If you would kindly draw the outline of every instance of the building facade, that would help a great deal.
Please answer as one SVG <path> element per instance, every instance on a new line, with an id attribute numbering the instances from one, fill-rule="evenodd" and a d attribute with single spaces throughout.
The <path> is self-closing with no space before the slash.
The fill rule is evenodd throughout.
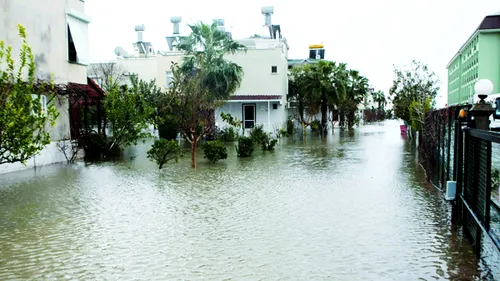
<path id="1" fill-rule="evenodd" d="M 287 116 L 288 70 L 288 45 L 286 39 L 281 36 L 281 26 L 270 24 L 270 14 L 272 14 L 272 8 L 266 7 L 261 10 L 266 17 L 266 26 L 269 30 L 269 35 L 235 40 L 247 47 L 246 53 L 227 54 L 226 58 L 242 67 L 244 73 L 240 87 L 236 91 L 224 105 L 216 110 L 216 124 L 220 129 L 229 126 L 220 116 L 221 112 L 228 113 L 241 120 L 245 132 L 258 125 L 268 132 L 274 132 L 285 125 Z M 176 50 L 175 45 L 182 38 L 179 34 L 180 17 L 172 17 L 173 29 L 173 35 L 166 37 L 170 51 L 155 51 L 151 43 L 142 41 L 145 26 L 137 26 L 135 29 L 137 33 L 137 42 L 133 43 L 134 51 L 130 56 L 122 47 L 116 47 L 115 52 L 118 58 L 116 62 L 126 75 L 135 74 L 141 79 L 147 81 L 155 79 L 158 86 L 164 90 L 169 87 L 172 77 L 171 66 L 175 63 L 181 63 L 183 56 L 182 52 Z M 224 29 L 224 20 L 217 20 L 220 29 Z"/>
<path id="2" fill-rule="evenodd" d="M 2 9 L 0 9 L 0 18 L 2 22 L 2 28 L 0 28 L 0 39 L 13 48 L 13 57 L 16 63 L 22 42 L 18 35 L 16 27 L 19 23 L 26 28 L 28 43 L 32 49 L 36 65 L 36 77 L 43 79 L 48 79 L 52 76 L 56 84 L 67 84 L 71 82 L 81 84 L 87 84 L 87 65 L 89 60 L 88 33 L 88 25 L 91 20 L 84 12 L 85 0 L 52 0 L 49 5 L 46 1 L 16 0 L 3 0 Z M 58 150 L 57 145 L 59 140 L 70 137 L 69 104 L 67 99 L 61 99 L 55 103 L 59 111 L 59 116 L 54 127 L 50 129 L 50 134 L 53 141 L 42 151 L 23 165 L 19 163 L 0 165 L 0 173 L 9 172 L 27 168 L 59 162 L 66 161 L 64 155 Z"/>
<path id="3" fill-rule="evenodd" d="M 474 97 L 474 84 L 480 79 L 488 79 L 492 81 L 494 85 L 494 93 L 500 93 L 500 12 L 492 15 L 486 16 L 476 30 L 464 44 L 452 59 L 447 66 L 448 74 L 448 106 L 473 103 Z"/>

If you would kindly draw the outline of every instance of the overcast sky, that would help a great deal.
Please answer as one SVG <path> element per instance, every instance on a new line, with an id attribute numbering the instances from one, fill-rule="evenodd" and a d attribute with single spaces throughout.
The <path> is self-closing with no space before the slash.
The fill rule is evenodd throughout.
<path id="1" fill-rule="evenodd" d="M 475 30 L 485 16 L 500 11 L 500 4 L 498 0 L 355 0 L 348 1 L 258 0 L 247 1 L 221 0 L 162 1 L 158 0 L 90 0 L 86 2 L 86 13 L 92 17 L 92 22 L 89 27 L 90 53 L 92 62 L 115 59 L 114 48 L 119 45 L 131 52 L 132 42 L 136 41 L 135 25 L 144 24 L 146 28 L 143 40 L 152 42 L 156 50 L 167 50 L 166 36 L 172 33 L 171 16 L 182 16 L 181 35 L 188 32 L 185 24 L 199 20 L 210 21 L 215 18 L 224 18 L 227 26 L 231 28 L 234 38 L 247 37 L 256 33 L 262 35 L 264 19 L 260 12 L 260 7 L 271 5 L 276 8 L 271 22 L 281 25 L 283 36 L 287 38 L 290 46 L 289 58 L 307 58 L 309 44 L 325 43 L 325 59 L 347 63 L 350 68 L 358 69 L 362 75 L 366 76 L 375 88 L 387 92 L 392 83 L 394 65 L 409 64 L 413 58 L 424 62 L 441 78 L 441 98 L 437 104 L 443 106 L 446 102 L 447 64 L 461 46 Z"/>

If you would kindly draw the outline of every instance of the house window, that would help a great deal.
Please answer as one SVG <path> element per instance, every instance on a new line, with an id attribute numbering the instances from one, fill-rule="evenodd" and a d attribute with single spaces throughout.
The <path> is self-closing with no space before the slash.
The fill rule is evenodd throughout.
<path id="1" fill-rule="evenodd" d="M 277 66 L 271 66 L 271 73 L 277 73 Z"/>
<path id="2" fill-rule="evenodd" d="M 166 88 L 170 88 L 171 86 L 171 85 L 173 78 L 173 73 L 171 71 L 167 71 L 166 74 Z"/>
<path id="3" fill-rule="evenodd" d="M 272 106 L 273 110 L 277 110 L 278 108 L 278 104 L 276 103 L 275 102 Z"/>
<path id="4" fill-rule="evenodd" d="M 71 62 L 85 65 L 89 65 L 89 57 L 88 34 L 88 24 L 90 20 L 86 15 L 80 12 L 71 9 L 66 10 L 67 33 L 68 61 Z"/>

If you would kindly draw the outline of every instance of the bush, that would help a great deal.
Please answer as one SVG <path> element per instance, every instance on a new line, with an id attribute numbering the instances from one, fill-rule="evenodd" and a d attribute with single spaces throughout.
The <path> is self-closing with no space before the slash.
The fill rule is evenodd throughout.
<path id="1" fill-rule="evenodd" d="M 205 155 L 204 157 L 208 159 L 211 163 L 214 163 L 222 159 L 227 159 L 228 153 L 227 155 L 227 150 L 225 146 L 221 141 L 217 140 L 215 141 L 210 141 L 206 142 L 203 146 L 204 153 Z"/>
<path id="2" fill-rule="evenodd" d="M 262 150 L 273 150 L 276 145 L 278 141 L 277 138 L 272 138 L 270 134 L 266 134 L 264 138 L 260 144 L 262 148 Z"/>
<path id="3" fill-rule="evenodd" d="M 255 144 L 261 144 L 265 141 L 268 136 L 264 130 L 263 127 L 263 125 L 256 125 L 250 132 L 250 136 L 252 140 L 253 140 Z"/>
<path id="4" fill-rule="evenodd" d="M 178 127 L 175 123 L 171 122 L 164 122 L 164 123 L 160 125 L 158 129 L 159 135 L 160 138 L 170 140 L 175 140 L 177 137 L 179 131 Z"/>
<path id="5" fill-rule="evenodd" d="M 312 132 L 316 132 L 319 131 L 321 125 L 319 120 L 313 120 L 310 125 L 311 129 Z"/>
<path id="6" fill-rule="evenodd" d="M 254 146 L 254 140 L 251 138 L 243 136 L 240 136 L 238 140 L 238 145 L 236 146 L 236 150 L 239 157 L 248 157 L 252 154 L 254 149 L 253 144 Z"/>
<path id="7" fill-rule="evenodd" d="M 294 134 L 295 130 L 294 122 L 290 119 L 288 119 L 287 122 L 287 129 L 286 127 L 287 136 L 292 136 Z"/>
<path id="8" fill-rule="evenodd" d="M 174 161 L 177 163 L 182 154 L 180 147 L 176 140 L 172 140 L 161 139 L 155 141 L 151 148 L 147 153 L 147 158 L 151 160 L 156 162 L 157 165 L 159 165 L 159 169 L 162 169 L 163 165 L 170 161 Z"/>
<path id="9" fill-rule="evenodd" d="M 81 141 L 82 140 L 84 144 L 85 158 L 85 160 L 100 160 L 105 153 L 107 148 L 106 143 L 106 139 L 104 135 L 102 134 L 93 133 L 89 135 L 82 137 Z"/>
<path id="10" fill-rule="evenodd" d="M 226 142 L 233 142 L 237 140 L 238 136 L 237 132 L 236 131 L 233 127 L 226 127 L 219 132 L 219 136 L 218 137 L 221 141 Z"/>

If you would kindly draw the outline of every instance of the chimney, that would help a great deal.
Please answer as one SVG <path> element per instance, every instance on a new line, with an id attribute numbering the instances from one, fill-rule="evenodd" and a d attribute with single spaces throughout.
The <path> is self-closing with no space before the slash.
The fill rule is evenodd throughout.
<path id="1" fill-rule="evenodd" d="M 178 16 L 174 16 L 170 19 L 173 26 L 173 34 L 176 35 L 180 34 L 179 29 L 179 23 L 182 21 L 182 17 Z"/>
<path id="2" fill-rule="evenodd" d="M 139 26 L 135 26 L 135 30 L 137 33 L 137 42 L 139 43 L 143 42 L 143 33 L 145 30 L 145 26 L 143 25 L 137 25 Z"/>
<path id="3" fill-rule="evenodd" d="M 264 26 L 271 27 L 272 23 L 271 18 L 271 16 L 274 12 L 274 7 L 272 6 L 266 6 L 261 8 L 261 12 L 265 17 L 265 22 Z"/>

